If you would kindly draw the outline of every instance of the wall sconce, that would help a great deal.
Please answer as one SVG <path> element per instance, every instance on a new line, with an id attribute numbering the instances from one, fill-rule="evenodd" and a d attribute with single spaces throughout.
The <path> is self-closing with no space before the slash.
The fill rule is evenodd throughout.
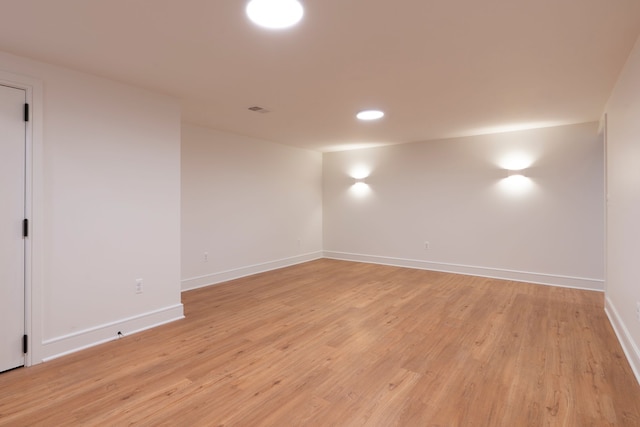
<path id="1" fill-rule="evenodd" d="M 360 164 L 351 168 L 348 174 L 353 180 L 350 189 L 351 193 L 358 197 L 363 197 L 370 193 L 371 189 L 366 181 L 370 174 L 371 170 L 367 165 Z"/>
<path id="2" fill-rule="evenodd" d="M 359 197 L 363 197 L 370 193 L 371 189 L 366 182 L 364 178 L 354 178 L 353 184 L 351 185 L 350 190 L 355 196 Z"/>
<path id="3" fill-rule="evenodd" d="M 364 178 L 355 178 L 351 188 L 357 192 L 361 193 L 365 192 L 369 190 L 369 186 L 366 182 Z"/>
<path id="4" fill-rule="evenodd" d="M 534 183 L 528 175 L 528 169 L 505 169 L 506 176 L 501 180 L 500 185 L 504 191 L 508 193 L 517 194 L 523 194 L 533 187 Z"/>
<path id="5" fill-rule="evenodd" d="M 516 177 L 527 177 L 527 175 L 525 173 L 525 169 L 515 170 L 511 170 L 507 169 L 506 172 L 506 176 L 507 178 Z"/>

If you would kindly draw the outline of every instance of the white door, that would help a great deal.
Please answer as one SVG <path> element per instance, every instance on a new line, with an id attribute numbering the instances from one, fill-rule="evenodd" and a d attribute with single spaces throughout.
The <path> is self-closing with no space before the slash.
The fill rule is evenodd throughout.
<path id="1" fill-rule="evenodd" d="M 24 119 L 24 109 L 26 94 L 24 90 L 0 85 L 0 372 L 24 365 L 23 338 L 25 331 L 25 303 L 24 296 L 25 244 L 23 236 L 23 221 L 25 217 L 25 169 L 26 123 Z"/>

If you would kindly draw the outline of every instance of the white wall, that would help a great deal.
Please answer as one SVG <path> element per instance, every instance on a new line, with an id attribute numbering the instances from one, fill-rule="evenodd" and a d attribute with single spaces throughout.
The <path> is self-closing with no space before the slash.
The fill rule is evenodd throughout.
<path id="1" fill-rule="evenodd" d="M 640 252 L 640 38 L 639 38 L 620 76 L 606 108 L 607 118 L 607 187 L 608 192 L 607 215 L 607 276 L 606 299 L 607 311 L 637 376 L 640 382 L 640 323 L 636 315 L 637 305 L 640 300 L 640 273 L 638 268 Z"/>
<path id="2" fill-rule="evenodd" d="M 182 267 L 183 289 L 190 289 L 317 258 L 322 257 L 322 155 L 317 152 L 294 148 L 195 126 L 184 123 L 182 130 Z M 208 262 L 203 256 L 208 252 Z"/>
<path id="3" fill-rule="evenodd" d="M 0 70 L 29 77 L 42 82 L 41 104 L 34 105 L 41 134 L 34 139 L 33 204 L 34 222 L 31 273 L 31 309 L 29 321 L 32 330 L 31 361 L 37 363 L 60 354 L 115 338 L 117 331 L 128 333 L 182 317 L 180 293 L 180 111 L 178 103 L 172 99 L 89 75 L 6 54 L 0 52 Z M 144 279 L 144 293 L 135 294 L 135 280 Z"/>
<path id="4" fill-rule="evenodd" d="M 324 154 L 324 247 L 326 257 L 366 261 L 592 289 L 603 289 L 603 202 L 603 145 L 598 136 L 596 123 L 567 126 Z M 503 168 L 517 161 L 531 163 L 523 188 L 512 188 Z M 359 193 L 349 174 L 359 169 L 370 170 L 363 194 Z"/>

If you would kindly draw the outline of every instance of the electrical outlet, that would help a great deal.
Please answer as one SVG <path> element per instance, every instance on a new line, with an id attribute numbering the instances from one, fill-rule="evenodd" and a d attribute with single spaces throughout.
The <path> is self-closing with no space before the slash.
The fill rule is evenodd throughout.
<path id="1" fill-rule="evenodd" d="M 429 241 L 425 241 L 424 244 L 425 251 L 426 250 L 428 250 L 430 245 Z"/>
<path id="2" fill-rule="evenodd" d="M 136 294 L 140 294 L 143 293 L 143 279 L 141 278 L 136 280 L 135 289 Z"/>
<path id="3" fill-rule="evenodd" d="M 204 262 L 208 262 L 209 260 L 209 256 L 208 252 L 204 252 L 203 256 L 203 260 Z"/>
<path id="4" fill-rule="evenodd" d="M 639 323 L 640 321 L 640 301 L 637 301 L 636 304 L 636 316 Z"/>

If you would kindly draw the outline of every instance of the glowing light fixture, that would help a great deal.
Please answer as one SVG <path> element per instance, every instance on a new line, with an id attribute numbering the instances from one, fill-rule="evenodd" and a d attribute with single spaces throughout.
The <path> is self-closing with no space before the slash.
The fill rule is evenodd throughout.
<path id="1" fill-rule="evenodd" d="M 530 177 L 526 175 L 526 169 L 506 169 L 506 176 L 500 183 L 503 190 L 512 195 L 523 195 L 533 188 L 534 184 Z"/>
<path id="2" fill-rule="evenodd" d="M 505 179 L 501 180 L 500 184 L 503 190 L 512 195 L 523 195 L 530 191 L 530 190 L 534 188 L 534 184 L 532 180 L 528 177 L 522 174 L 522 171 L 512 171 Z"/>
<path id="3" fill-rule="evenodd" d="M 302 5 L 298 0 L 251 0 L 246 7 L 246 13 L 250 20 L 260 26 L 271 29 L 281 29 L 290 27 L 296 24 L 302 19 L 304 12 Z"/>
<path id="4" fill-rule="evenodd" d="M 370 193 L 371 189 L 368 184 L 363 180 L 365 179 L 355 179 L 353 184 L 350 189 L 353 194 L 359 197 L 363 197 Z"/>
<path id="5" fill-rule="evenodd" d="M 532 166 L 532 165 L 536 159 L 532 154 L 522 151 L 518 151 L 514 152 L 511 152 L 505 155 L 499 160 L 498 164 L 504 169 L 514 171 L 518 171 L 526 169 Z"/>
<path id="6" fill-rule="evenodd" d="M 355 116 L 360 120 L 369 121 L 373 120 L 377 120 L 383 117 L 385 113 L 379 110 L 365 110 L 360 112 Z"/>
<path id="7" fill-rule="evenodd" d="M 507 178 L 513 178 L 520 177 L 525 178 L 526 176 L 524 170 L 520 169 L 521 170 L 507 170 Z"/>
<path id="8" fill-rule="evenodd" d="M 371 193 L 371 189 L 366 181 L 369 176 L 371 172 L 370 168 L 362 164 L 354 166 L 350 171 L 349 176 L 353 179 L 353 183 L 350 188 L 351 193 L 358 197 L 364 197 L 368 194 Z"/>
<path id="9" fill-rule="evenodd" d="M 349 174 L 354 180 L 358 181 L 362 181 L 369 176 L 371 171 L 370 168 L 362 164 L 360 164 L 355 166 L 350 170 Z"/>

